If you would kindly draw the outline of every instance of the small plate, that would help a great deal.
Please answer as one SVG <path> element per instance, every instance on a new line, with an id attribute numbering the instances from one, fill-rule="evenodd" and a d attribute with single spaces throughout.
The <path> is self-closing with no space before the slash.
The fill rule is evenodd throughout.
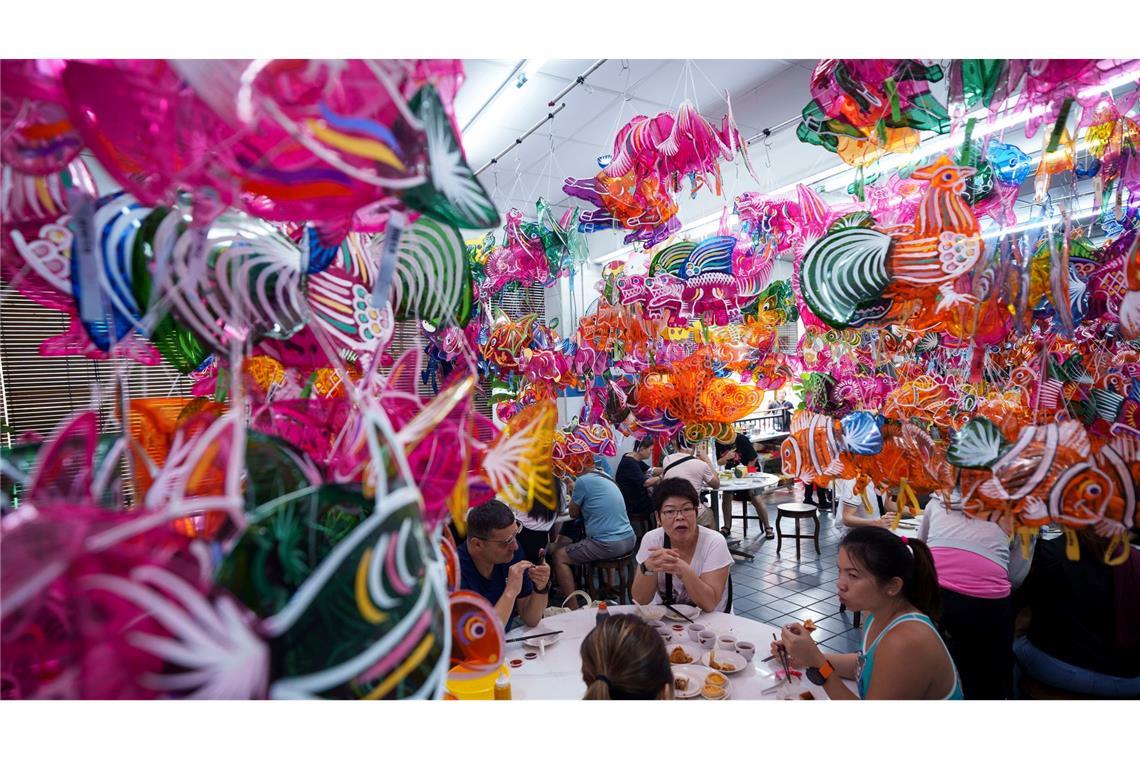
<path id="1" fill-rule="evenodd" d="M 552 632 L 545 636 L 530 639 L 520 642 L 525 647 L 539 649 L 541 645 L 548 647 L 555 643 L 561 637 L 560 633 Z M 533 633 L 542 633 L 542 631 L 536 631 Z"/>
<path id="2" fill-rule="evenodd" d="M 711 651 L 705 651 L 700 661 L 704 665 L 719 671 L 727 675 L 736 675 L 745 669 L 748 663 L 744 657 L 737 653 L 718 649 L 715 652 L 717 667 L 712 665 L 709 663 Z M 726 663 L 732 666 L 731 670 L 718 667 Z"/>
<path id="3" fill-rule="evenodd" d="M 673 607 L 681 613 L 691 619 L 696 620 L 701 611 L 699 607 L 685 604 L 674 604 Z M 665 619 L 688 623 L 689 622 L 671 610 L 666 608 L 664 614 Z"/>
<path id="4" fill-rule="evenodd" d="M 706 677 L 712 670 L 698 665 L 672 665 L 671 667 L 674 679 L 680 676 L 689 679 L 689 687 L 684 691 L 677 690 L 674 685 L 674 696 L 678 699 L 687 699 L 699 696 Z"/>
<path id="5" fill-rule="evenodd" d="M 702 688 L 701 696 L 707 700 L 713 701 L 730 699 L 732 695 L 732 687 L 730 683 L 727 683 L 720 687 L 724 690 L 723 696 L 717 697 L 711 697 L 705 696 Z"/>
<path id="6" fill-rule="evenodd" d="M 695 664 L 700 664 L 702 655 L 706 653 L 702 647 L 691 643 L 671 642 L 665 642 L 666 654 L 670 657 L 670 662 L 672 666 Z M 674 652 L 677 648 L 682 649 L 687 656 L 692 659 L 690 663 L 677 663 L 673 661 L 672 656 Z"/>

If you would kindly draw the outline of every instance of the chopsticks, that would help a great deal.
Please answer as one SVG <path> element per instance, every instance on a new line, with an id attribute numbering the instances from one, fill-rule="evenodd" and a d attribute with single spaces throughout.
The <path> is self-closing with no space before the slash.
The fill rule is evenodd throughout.
<path id="1" fill-rule="evenodd" d="M 790 665 L 786 655 L 786 652 L 782 644 L 778 641 L 775 632 L 772 635 L 773 640 L 777 645 L 780 658 L 788 684 L 791 684 Z"/>
<path id="2" fill-rule="evenodd" d="M 690 623 L 694 623 L 694 620 L 685 615 L 678 610 L 670 604 L 664 604 L 665 607 Z"/>
<path id="3" fill-rule="evenodd" d="M 510 639 L 506 639 L 503 643 L 509 643 L 527 640 L 530 639 L 544 637 L 556 634 L 560 634 L 564 632 L 559 630 L 557 631 L 547 631 L 526 636 Z"/>

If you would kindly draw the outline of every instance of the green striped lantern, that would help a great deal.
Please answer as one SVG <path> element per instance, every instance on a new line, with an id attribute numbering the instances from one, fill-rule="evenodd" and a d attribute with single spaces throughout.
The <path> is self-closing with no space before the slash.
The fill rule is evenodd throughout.
<path id="1" fill-rule="evenodd" d="M 437 328 L 452 323 L 463 326 L 470 320 L 473 299 L 471 275 L 466 265 L 464 243 L 458 230 L 453 226 L 441 223 L 430 217 L 422 216 L 401 233 L 396 264 L 393 308 L 397 319 L 419 319 Z"/>
<path id="2" fill-rule="evenodd" d="M 842 328 L 854 326 L 862 321 L 860 311 L 875 305 L 890 282 L 885 264 L 892 238 L 876 230 L 862 227 L 845 227 L 829 233 L 810 247 L 802 263 L 800 279 L 802 293 L 805 301 L 813 313 L 832 326 Z"/>

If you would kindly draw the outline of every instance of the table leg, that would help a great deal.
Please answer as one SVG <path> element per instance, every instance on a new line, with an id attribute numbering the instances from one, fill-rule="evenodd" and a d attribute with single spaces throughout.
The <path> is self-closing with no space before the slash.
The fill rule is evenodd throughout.
<path id="1" fill-rule="evenodd" d="M 782 544 L 783 534 L 781 528 L 781 520 L 783 519 L 784 515 L 778 511 L 775 523 L 777 542 L 776 552 L 779 553 L 782 548 Z"/>
<path id="2" fill-rule="evenodd" d="M 814 543 L 817 556 L 821 555 L 819 542 L 820 530 L 820 521 L 817 514 L 813 514 L 812 518 L 815 524 L 814 535 Z"/>
<path id="3" fill-rule="evenodd" d="M 801 552 L 800 543 L 801 535 L 800 518 L 797 514 L 795 518 L 795 534 L 796 552 L 797 562 L 799 562 L 801 558 Z"/>

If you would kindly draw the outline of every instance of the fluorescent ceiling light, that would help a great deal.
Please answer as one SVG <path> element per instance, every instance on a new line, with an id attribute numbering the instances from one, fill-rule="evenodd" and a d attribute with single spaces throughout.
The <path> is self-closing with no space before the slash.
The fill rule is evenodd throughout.
<path id="1" fill-rule="evenodd" d="M 495 113 L 500 121 L 505 113 L 503 103 L 517 102 L 520 96 L 508 94 L 508 92 L 516 92 L 524 87 L 530 77 L 539 72 L 549 59 L 521 59 L 513 68 L 509 74 L 463 128 L 461 134 L 464 145 L 469 155 L 474 152 L 473 145 L 478 142 L 471 136 L 478 131 L 474 128 L 479 120 L 488 121 L 485 117 L 491 113 Z M 512 82 L 516 85 L 513 89 L 506 86 Z"/>
<path id="2" fill-rule="evenodd" d="M 1055 214 L 1046 219 L 1030 220 L 1008 228 L 999 228 L 988 231 L 982 235 L 982 239 L 989 240 L 1003 236 L 1040 229 L 1063 223 L 1065 218 L 1059 214 Z M 1069 222 L 1076 222 L 1095 217 L 1101 214 L 1101 209 L 1091 210 L 1069 216 Z"/>

